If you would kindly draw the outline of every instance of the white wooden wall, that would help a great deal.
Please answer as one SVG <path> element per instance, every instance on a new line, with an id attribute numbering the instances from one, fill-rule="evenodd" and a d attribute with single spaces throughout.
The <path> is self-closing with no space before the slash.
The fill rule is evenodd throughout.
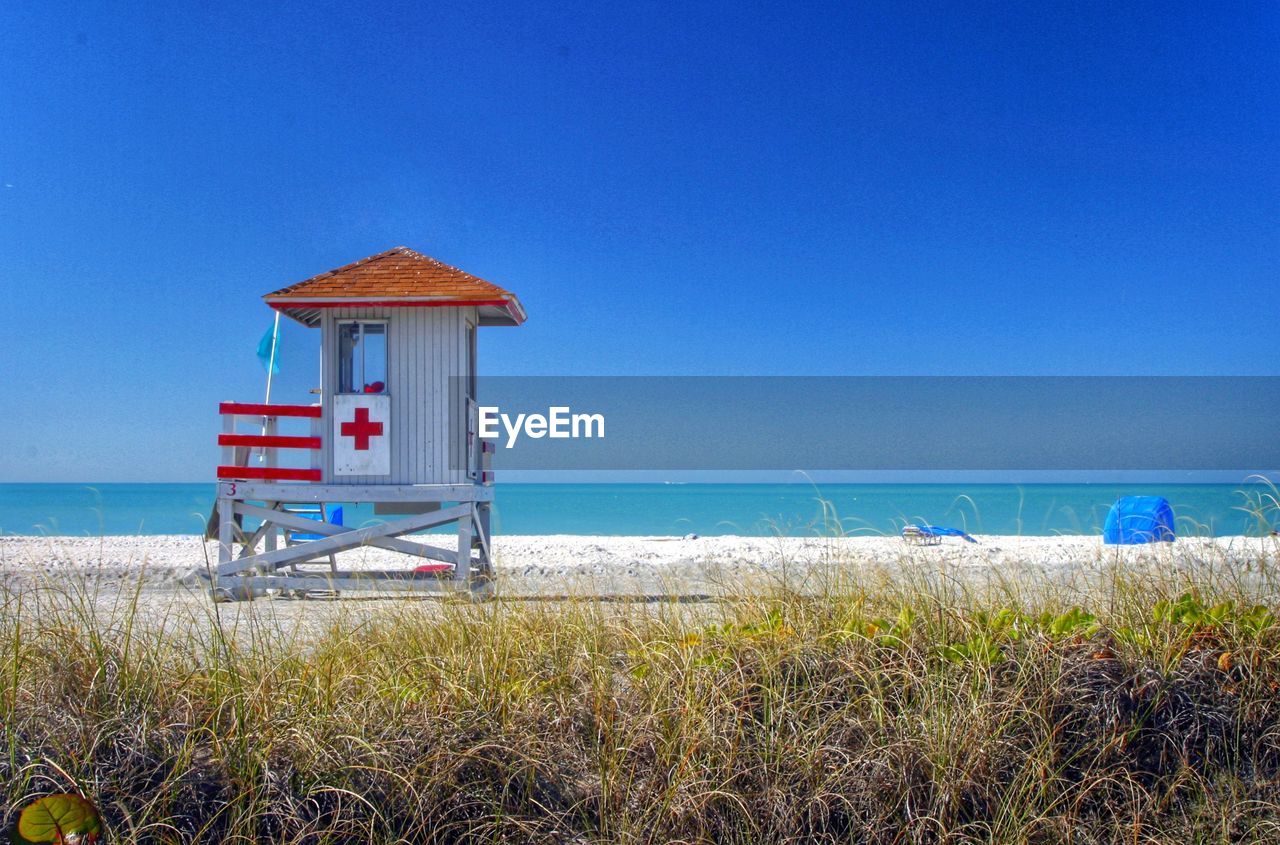
<path id="1" fill-rule="evenodd" d="M 456 411 L 449 401 L 450 377 L 464 378 L 467 373 L 466 320 L 477 321 L 475 308 L 430 307 L 426 308 L 356 308 L 328 309 L 323 313 L 321 327 L 323 434 L 321 461 L 325 484 L 452 484 L 469 482 L 465 468 L 450 469 L 450 449 L 462 449 L 465 432 L 459 419 L 450 418 Z M 388 363 L 387 384 L 391 402 L 391 476 L 337 476 L 333 475 L 332 436 L 333 429 L 331 398 L 337 390 L 337 321 L 348 319 L 388 320 Z"/>

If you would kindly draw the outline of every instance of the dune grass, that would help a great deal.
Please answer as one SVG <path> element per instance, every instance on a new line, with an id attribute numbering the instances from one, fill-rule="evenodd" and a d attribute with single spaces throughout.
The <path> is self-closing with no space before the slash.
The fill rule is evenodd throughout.
<path id="1" fill-rule="evenodd" d="M 0 591 L 0 778 L 6 830 L 25 803 L 42 794 L 77 791 L 98 804 L 113 842 L 951 842 L 1108 843 L 1277 841 L 1280 837 L 1280 638 L 1274 577 L 1276 549 L 1259 539 L 1260 553 L 1245 566 L 1170 567 L 1159 576 L 1102 562 L 1087 585 L 991 578 L 978 582 L 920 570 L 872 571 L 838 559 L 803 591 L 779 584 L 712 604 L 494 601 L 478 604 L 407 601 L 319 603 L 308 627 L 287 630 L 250 606 L 157 614 L 126 595 L 122 601 L 48 585 Z"/>

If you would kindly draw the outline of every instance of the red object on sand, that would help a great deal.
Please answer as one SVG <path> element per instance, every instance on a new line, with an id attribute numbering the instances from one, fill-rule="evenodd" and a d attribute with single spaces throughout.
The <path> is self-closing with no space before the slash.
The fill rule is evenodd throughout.
<path id="1" fill-rule="evenodd" d="M 453 566 L 447 563 L 430 563 L 420 565 L 414 568 L 414 573 L 420 573 L 431 574 L 444 572 L 452 570 Z"/>

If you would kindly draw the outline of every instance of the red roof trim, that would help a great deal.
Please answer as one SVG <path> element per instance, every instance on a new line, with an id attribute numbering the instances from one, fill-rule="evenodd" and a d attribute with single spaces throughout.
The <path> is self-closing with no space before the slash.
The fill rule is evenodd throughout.
<path id="1" fill-rule="evenodd" d="M 425 298 L 419 299 L 330 299 L 310 301 L 292 298 L 266 299 L 268 306 L 281 311 L 344 308 L 379 307 L 498 307 L 506 311 L 517 325 L 525 321 L 524 311 L 512 300 L 454 300 Z"/>
<path id="2" fill-rule="evenodd" d="M 266 300 L 272 308 L 284 309 L 336 308 L 353 307 L 439 307 L 488 306 L 504 307 L 508 305 L 508 300 L 467 300 L 424 298 L 418 299 L 337 299 L 309 300 L 290 298 L 284 299 Z"/>

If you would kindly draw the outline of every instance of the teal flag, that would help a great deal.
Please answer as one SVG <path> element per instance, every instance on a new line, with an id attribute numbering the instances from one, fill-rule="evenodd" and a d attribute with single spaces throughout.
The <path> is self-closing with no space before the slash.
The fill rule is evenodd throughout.
<path id="1" fill-rule="evenodd" d="M 273 374 L 279 374 L 279 347 L 274 324 L 262 337 L 257 348 L 257 355 L 264 369 Z M 273 360 L 273 347 L 275 354 Z"/>

